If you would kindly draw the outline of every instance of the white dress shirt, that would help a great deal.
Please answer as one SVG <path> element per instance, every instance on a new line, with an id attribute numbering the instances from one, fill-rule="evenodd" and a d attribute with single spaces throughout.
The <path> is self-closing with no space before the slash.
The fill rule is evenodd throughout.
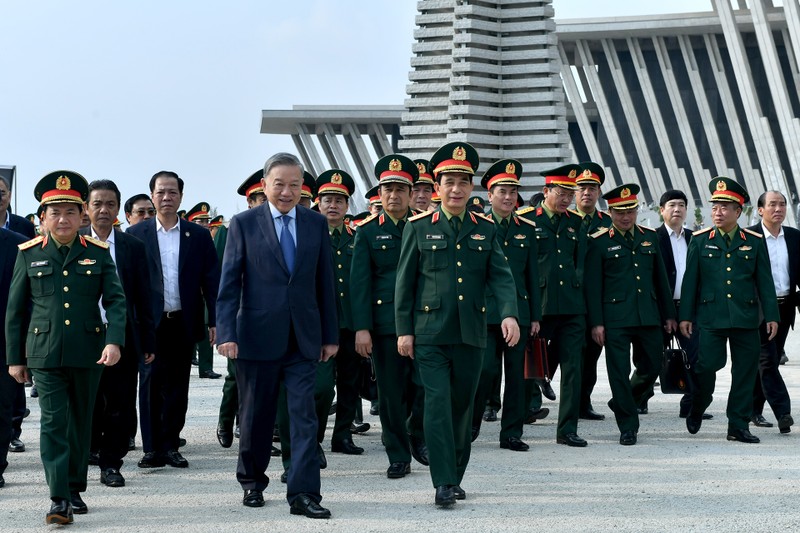
<path id="1" fill-rule="evenodd" d="M 773 279 L 777 297 L 784 297 L 789 295 L 790 291 L 789 264 L 788 250 L 782 225 L 778 236 L 773 236 L 767 227 L 762 223 L 762 230 L 767 246 L 770 260 Z"/>
<path id="2" fill-rule="evenodd" d="M 162 267 L 162 278 L 164 298 L 164 312 L 169 312 L 182 310 L 179 289 L 179 264 L 180 242 L 180 219 L 172 228 L 168 230 L 163 227 L 156 216 L 156 230 Z"/>
<path id="3" fill-rule="evenodd" d="M 112 260 L 116 267 L 115 246 L 115 232 L 113 227 L 108 237 L 104 242 L 109 245 L 109 250 Z M 99 305 L 102 320 L 104 324 L 108 323 L 105 310 L 102 304 L 102 296 Z M 93 226 L 91 226 L 91 236 L 97 239 L 102 241 L 95 231 Z M 119 273 L 117 268 L 118 275 Z"/>
<path id="4" fill-rule="evenodd" d="M 678 301 L 681 297 L 681 288 L 682 282 L 686 269 L 686 262 L 688 251 L 688 245 L 685 236 L 685 228 L 682 227 L 678 234 L 672 228 L 665 224 L 669 239 L 673 255 L 676 272 L 675 288 L 673 294 L 673 299 Z"/>
<path id="5" fill-rule="evenodd" d="M 284 216 L 271 202 L 266 202 L 268 203 L 273 220 L 278 241 L 280 243 L 282 228 L 283 230 L 283 222 L 280 217 Z M 295 248 L 297 245 L 296 220 L 296 207 L 293 207 L 286 215 L 291 218 L 288 227 L 290 233 L 295 243 Z"/>

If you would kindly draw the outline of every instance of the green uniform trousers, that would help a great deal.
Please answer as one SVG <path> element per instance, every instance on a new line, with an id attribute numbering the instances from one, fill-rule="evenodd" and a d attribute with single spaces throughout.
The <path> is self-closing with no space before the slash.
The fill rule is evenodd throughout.
<path id="1" fill-rule="evenodd" d="M 563 436 L 569 433 L 577 433 L 577 427 L 579 414 L 583 357 L 582 352 L 585 335 L 585 315 L 546 315 L 541 323 L 540 336 L 548 341 L 547 349 L 552 373 L 557 362 L 561 369 L 559 414 L 557 430 L 557 436 Z"/>
<path id="2" fill-rule="evenodd" d="M 339 344 L 339 350 L 335 358 L 336 402 L 336 407 L 334 427 L 331 442 L 340 442 L 353 439 L 350 430 L 356 415 L 357 408 L 360 404 L 359 388 L 361 373 L 361 364 L 362 358 L 355 350 L 355 332 L 348 329 L 340 329 Z"/>
<path id="3" fill-rule="evenodd" d="M 204 338 L 196 344 L 196 348 L 198 361 L 198 370 L 200 376 L 205 372 L 213 370 L 213 349 L 209 342 L 208 327 L 204 328 Z"/>
<path id="4" fill-rule="evenodd" d="M 379 399 L 379 411 L 385 448 L 390 463 L 411 461 L 409 434 L 424 440 L 425 431 L 423 427 L 424 413 L 424 394 L 415 360 L 399 355 L 397 351 L 397 337 L 393 335 L 373 335 L 373 358 Z"/>
<path id="5" fill-rule="evenodd" d="M 51 497 L 69 499 L 71 492 L 82 492 L 86 490 L 92 418 L 97 392 L 104 367 L 99 365 L 95 368 L 77 368 L 71 367 L 40 369 L 31 369 L 39 394 L 39 404 L 41 409 L 40 452 Z"/>
<path id="6" fill-rule="evenodd" d="M 715 386 L 716 372 L 724 367 L 727 360 L 726 341 L 730 342 L 732 380 L 726 410 L 729 429 L 748 429 L 752 410 L 752 396 L 753 384 L 758 376 L 758 366 L 760 350 L 760 338 L 758 329 L 731 328 L 727 329 L 700 329 L 698 361 L 694 369 L 698 387 L 693 396 L 692 415 L 699 417 L 711 403 Z"/>
<path id="7" fill-rule="evenodd" d="M 639 432 L 639 421 L 637 409 L 648 396 L 659 373 L 661 365 L 662 343 L 662 329 L 657 326 L 636 326 L 638 327 L 605 328 L 605 359 L 612 398 L 608 403 L 615 416 L 620 432 L 630 431 Z M 631 377 L 631 346 L 638 355 L 634 359 L 635 371 Z"/>
<path id="8" fill-rule="evenodd" d="M 429 456 L 431 477 L 434 487 L 460 484 L 469 461 L 471 446 L 471 425 L 473 405 L 483 363 L 484 349 L 465 344 L 449 345 L 435 345 L 415 344 L 414 352 L 425 393 L 424 429 Z"/>
<path id="9" fill-rule="evenodd" d="M 233 359 L 227 359 L 227 374 L 224 379 L 222 390 L 222 398 L 220 404 L 218 425 L 228 430 L 232 430 L 238 411 L 238 389 L 236 381 L 235 363 Z"/>
<path id="10" fill-rule="evenodd" d="M 500 441 L 513 437 L 521 438 L 523 431 L 523 425 L 527 407 L 525 399 L 524 358 L 524 353 L 530 329 L 526 327 L 520 328 L 520 339 L 517 345 L 511 348 L 506 345 L 499 324 L 488 327 L 487 343 L 483 359 L 483 365 L 473 408 L 472 427 L 481 427 L 484 409 L 487 404 L 487 399 L 491 396 L 494 385 L 500 374 L 501 362 L 504 369 L 505 379 L 501 416 L 501 429 L 499 437 Z"/>

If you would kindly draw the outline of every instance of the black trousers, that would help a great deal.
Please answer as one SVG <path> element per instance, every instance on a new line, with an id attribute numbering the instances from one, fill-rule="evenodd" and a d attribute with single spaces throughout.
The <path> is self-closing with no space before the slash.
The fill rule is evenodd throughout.
<path id="1" fill-rule="evenodd" d="M 178 449 L 179 436 L 184 426 L 188 407 L 188 398 L 191 364 L 195 343 L 188 335 L 180 311 L 177 316 L 169 317 L 165 314 L 156 330 L 156 342 L 157 350 L 155 359 L 152 365 L 150 404 L 150 421 L 152 429 L 152 441 L 153 451 L 160 453 Z"/>
<path id="2" fill-rule="evenodd" d="M 780 417 L 791 412 L 790 398 L 784 381 L 780 373 L 780 358 L 784 348 L 792 320 L 796 311 L 795 305 L 787 300 L 779 303 L 780 320 L 776 336 L 770 342 L 764 322 L 760 327 L 760 338 L 761 342 L 759 362 L 759 376 L 755 381 L 753 404 L 753 414 L 762 414 L 765 402 L 768 402 L 776 418 Z"/>
<path id="3" fill-rule="evenodd" d="M 340 335 L 339 350 L 335 358 L 336 386 L 337 401 L 334 427 L 331 442 L 339 442 L 352 439 L 350 429 L 356 415 L 356 410 L 360 402 L 359 387 L 361 376 L 361 357 L 355 350 L 355 332 L 345 329 L 340 329 Z"/>
<path id="4" fill-rule="evenodd" d="M 8 366 L 4 364 L 0 366 L 0 399 L 0 475 L 2 475 L 8 464 L 7 460 L 8 448 L 12 435 L 12 406 L 18 383 L 8 374 Z"/>

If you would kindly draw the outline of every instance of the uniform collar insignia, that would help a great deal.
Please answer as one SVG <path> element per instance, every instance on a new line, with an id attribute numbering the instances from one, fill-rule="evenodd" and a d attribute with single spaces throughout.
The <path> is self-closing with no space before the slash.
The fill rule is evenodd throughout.
<path id="1" fill-rule="evenodd" d="M 383 213 L 381 213 L 379 217 L 379 225 L 383 225 L 385 222 L 385 214 Z"/>
<path id="2" fill-rule="evenodd" d="M 608 232 L 609 237 L 613 238 L 615 233 L 614 229 L 612 227 Z"/>
<path id="3" fill-rule="evenodd" d="M 432 216 L 432 224 L 436 224 L 439 220 L 440 216 L 440 212 L 438 211 L 436 211 Z"/>
<path id="4" fill-rule="evenodd" d="M 709 239 L 713 239 L 715 235 L 715 230 L 712 230 L 709 235 Z"/>

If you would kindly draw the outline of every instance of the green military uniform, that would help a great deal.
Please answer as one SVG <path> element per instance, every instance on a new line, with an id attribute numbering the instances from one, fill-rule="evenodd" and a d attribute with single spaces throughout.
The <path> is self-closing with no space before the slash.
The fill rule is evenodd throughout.
<path id="1" fill-rule="evenodd" d="M 436 210 L 413 217 L 405 228 L 394 296 L 397 335 L 414 335 L 414 355 L 425 391 L 425 435 L 429 450 L 431 479 L 439 494 L 439 488 L 459 487 L 469 461 L 472 409 L 487 341 L 487 310 L 486 287 L 494 294 L 501 319 L 518 316 L 514 278 L 495 238 L 496 228 L 490 220 L 466 211 L 452 216 L 440 205 Z M 455 172 L 473 174 L 478 165 L 478 155 L 470 145 L 459 142 L 446 145 L 438 150 L 431 159 L 432 174 Z"/>
<path id="2" fill-rule="evenodd" d="M 718 228 L 709 228 L 696 232 L 689 244 L 686 269 L 681 290 L 680 321 L 696 321 L 700 329 L 700 341 L 698 361 L 694 368 L 698 389 L 693 395 L 692 407 L 686 425 L 693 434 L 699 429 L 703 413 L 712 401 L 716 373 L 726 365 L 726 341 L 730 343 L 732 382 L 727 404 L 728 438 L 732 440 L 743 440 L 740 436 L 743 431 L 749 435 L 748 427 L 752 410 L 752 389 L 757 376 L 760 345 L 759 329 L 762 313 L 764 322 L 778 322 L 779 314 L 767 248 L 761 235 L 736 226 L 727 236 Z M 724 177 L 718 177 L 711 180 L 709 187 L 712 193 L 711 202 L 734 202 L 741 206 L 749 199 L 745 190 L 736 182 Z"/>
<path id="3" fill-rule="evenodd" d="M 10 289 L 6 326 L 7 365 L 25 365 L 32 371 L 39 393 L 41 412 L 41 454 L 51 498 L 70 500 L 72 495 L 86 490 L 92 415 L 103 366 L 97 364 L 106 344 L 124 345 L 126 321 L 125 297 L 107 244 L 87 236 L 77 236 L 69 245 L 61 245 L 48 234 L 20 245 Z M 82 203 L 86 199 L 87 184 L 83 177 L 74 172 L 59 171 L 46 175 L 36 187 L 36 198 L 43 204 Z M 106 311 L 107 326 L 102 322 L 98 301 Z M 20 352 L 23 336 L 27 337 L 25 354 Z"/>
<path id="4" fill-rule="evenodd" d="M 585 307 L 583 291 L 583 269 L 585 257 L 586 237 L 579 217 L 566 212 L 562 214 L 548 212 L 543 203 L 540 207 L 529 207 L 517 213 L 535 222 L 539 257 L 539 281 L 543 318 L 539 335 L 548 341 L 548 360 L 551 371 L 560 363 L 561 370 L 559 417 L 557 429 L 557 441 L 585 447 L 585 442 L 577 441 L 567 436 L 576 435 L 579 411 L 582 364 L 582 351 L 585 335 Z M 581 169 L 578 165 L 568 165 L 542 173 L 547 186 L 574 190 L 575 177 Z"/>
<path id="5" fill-rule="evenodd" d="M 662 346 L 661 327 L 667 320 L 676 318 L 667 276 L 655 230 L 636 225 L 626 233 L 617 228 L 602 228 L 593 234 L 589 242 L 585 273 L 588 329 L 603 325 L 605 333 L 606 362 L 612 397 L 609 403 L 626 444 L 635 444 L 639 426 L 637 409 L 660 370 Z M 640 188 L 636 185 L 623 185 L 603 196 L 616 209 L 636 209 L 638 205 L 637 194 Z M 640 357 L 635 358 L 636 371 L 631 379 L 630 351 L 633 344 L 640 347 Z"/>
<path id="6" fill-rule="evenodd" d="M 413 213 L 410 208 L 403 220 L 395 220 L 384 210 L 364 220 L 358 227 L 350 278 L 358 281 L 351 286 L 353 326 L 355 331 L 369 330 L 373 344 L 373 360 L 378 390 L 379 408 L 383 439 L 390 465 L 411 463 L 412 446 L 422 447 L 425 440 L 423 426 L 423 391 L 415 361 L 398 354 L 394 302 L 397 271 L 404 225 Z M 396 183 L 411 185 L 418 176 L 417 166 L 406 157 L 393 154 L 376 163 L 376 174 L 381 184 Z M 394 159 L 401 169 L 389 172 L 389 165 Z M 408 179 L 399 173 L 408 173 Z"/>
<path id="7" fill-rule="evenodd" d="M 541 304 L 539 291 L 538 250 L 534 223 L 513 213 L 506 218 L 499 217 L 495 211 L 491 211 L 490 215 L 495 224 L 497 243 L 507 260 L 515 281 L 517 306 L 519 315 L 520 341 L 513 347 L 508 347 L 504 341 L 500 327 L 502 319 L 498 302 L 491 290 L 487 290 L 487 322 L 489 326 L 482 370 L 473 408 L 472 426 L 474 438 L 481 425 L 484 408 L 492 392 L 494 384 L 499 378 L 501 360 L 505 369 L 505 386 L 501 421 L 500 442 L 505 447 L 514 447 L 509 439 L 521 439 L 527 407 L 525 400 L 524 353 L 532 321 L 541 321 Z M 519 177 L 522 173 L 522 165 L 516 160 L 501 160 L 494 164 L 485 174 L 482 180 L 483 187 L 489 190 L 498 185 L 520 186 Z"/>

